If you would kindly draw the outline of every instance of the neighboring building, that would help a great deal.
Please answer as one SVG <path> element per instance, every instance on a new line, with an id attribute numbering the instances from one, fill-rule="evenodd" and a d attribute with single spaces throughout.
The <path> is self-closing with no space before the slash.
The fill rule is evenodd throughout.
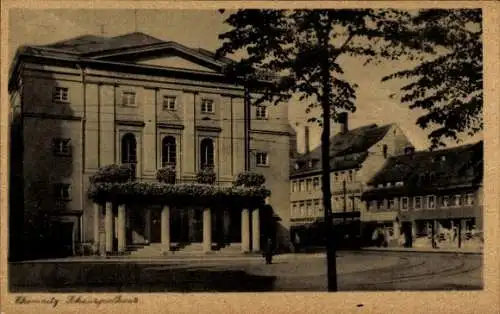
<path id="1" fill-rule="evenodd" d="M 203 49 L 193 49 L 174 42 L 166 42 L 142 33 L 132 33 L 117 37 L 83 36 L 44 46 L 26 46 L 18 49 L 10 72 L 9 91 L 11 98 L 12 143 L 11 158 L 11 202 L 12 227 L 21 232 L 26 218 L 41 213 L 47 214 L 52 222 L 59 226 L 60 238 L 73 249 L 76 243 L 93 241 L 93 218 L 92 203 L 86 196 L 90 176 L 101 166 L 111 164 L 127 164 L 131 166 L 137 180 L 154 181 L 157 169 L 164 166 L 175 166 L 177 182 L 193 182 L 198 171 L 204 167 L 213 167 L 217 175 L 217 184 L 229 185 L 238 173 L 248 170 L 265 174 L 267 187 L 273 192 L 268 201 L 281 220 L 277 242 L 287 245 L 289 231 L 288 189 L 289 169 L 289 158 L 283 158 L 291 146 L 287 106 L 250 106 L 245 97 L 245 88 L 236 84 L 223 75 L 223 68 L 231 61 L 226 58 L 216 59 L 214 54 Z M 128 226 L 130 239 L 134 243 L 159 241 L 158 211 L 133 210 Z M 180 218 L 181 229 L 189 229 L 189 239 L 196 242 L 199 237 L 200 212 L 191 210 L 188 217 Z M 231 217 L 235 242 L 239 236 L 240 217 Z"/>
<path id="2" fill-rule="evenodd" d="M 380 171 L 369 182 L 371 189 L 366 191 L 363 196 L 370 214 L 380 216 L 378 223 L 371 226 L 371 231 L 378 227 L 387 229 L 389 244 L 395 245 L 419 247 L 432 247 L 432 241 L 433 235 L 438 247 L 455 247 L 471 245 L 481 245 L 483 222 L 483 141 L 473 144 L 440 150 L 415 152 L 409 149 L 404 155 L 391 157 Z M 367 229 L 367 237 L 371 235 Z"/>
<path id="3" fill-rule="evenodd" d="M 361 200 L 361 196 L 369 179 L 382 167 L 389 157 L 403 153 L 404 149 L 411 144 L 400 128 L 395 124 L 380 126 L 375 124 L 361 127 L 352 130 L 348 130 L 348 118 L 346 114 L 342 116 L 341 131 L 330 139 L 330 178 L 332 194 L 332 203 L 334 218 L 334 223 L 339 224 L 345 220 L 351 223 L 350 229 L 357 235 L 363 222 L 374 217 L 365 217 L 364 204 Z M 321 233 L 309 228 L 323 219 L 324 213 L 321 186 L 321 145 L 309 152 L 309 131 L 306 126 L 305 135 L 305 153 L 295 158 L 290 172 L 291 190 L 290 207 L 292 227 L 292 240 L 297 244 L 315 244 L 322 241 L 318 237 Z"/>

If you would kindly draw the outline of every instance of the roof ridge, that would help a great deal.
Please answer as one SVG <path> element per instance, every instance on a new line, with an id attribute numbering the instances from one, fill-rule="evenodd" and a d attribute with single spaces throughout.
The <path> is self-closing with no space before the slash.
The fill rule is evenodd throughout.
<path id="1" fill-rule="evenodd" d="M 73 37 L 66 39 L 60 40 L 52 43 L 41 45 L 27 45 L 29 46 L 48 47 L 54 46 L 61 45 L 68 42 L 73 41 L 87 37 L 90 37 L 102 39 L 110 39 L 111 37 L 97 35 L 89 34 L 86 34 L 74 37 Z"/>
<path id="2" fill-rule="evenodd" d="M 134 31 L 136 32 L 132 32 L 119 35 L 111 37 L 107 37 L 110 39 L 115 39 L 128 36 L 135 35 L 141 35 L 149 37 L 159 41 L 165 42 L 165 41 L 156 37 L 150 35 L 146 33 L 138 31 Z"/>

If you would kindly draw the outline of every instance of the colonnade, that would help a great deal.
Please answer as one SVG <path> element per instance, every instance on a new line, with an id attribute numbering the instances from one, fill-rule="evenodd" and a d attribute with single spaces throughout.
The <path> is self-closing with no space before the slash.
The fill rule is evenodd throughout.
<path id="1" fill-rule="evenodd" d="M 111 201 L 104 204 L 94 203 L 94 251 L 102 255 L 114 252 L 114 237 L 117 236 L 117 251 L 119 254 L 125 252 L 127 248 L 126 224 L 127 214 L 125 204 L 118 204 L 115 206 Z M 253 209 L 243 208 L 241 214 L 241 250 L 243 253 L 260 251 L 260 220 L 258 208 Z M 163 252 L 169 252 L 171 248 L 170 214 L 171 210 L 170 206 L 166 205 L 161 208 L 161 246 Z M 212 251 L 212 208 L 203 208 L 203 252 L 208 252 Z M 151 219 L 151 209 L 145 209 L 145 220 Z M 151 234 L 151 223 L 145 224 L 145 234 Z"/>

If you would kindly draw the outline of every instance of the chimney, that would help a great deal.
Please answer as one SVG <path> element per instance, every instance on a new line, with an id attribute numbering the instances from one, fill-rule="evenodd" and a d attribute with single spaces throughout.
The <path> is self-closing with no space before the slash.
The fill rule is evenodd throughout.
<path id="1" fill-rule="evenodd" d="M 338 119 L 340 126 L 340 133 L 346 133 L 349 131 L 348 124 L 348 114 L 347 112 L 343 112 L 338 114 Z"/>
<path id="2" fill-rule="evenodd" d="M 309 126 L 305 126 L 304 129 L 304 144 L 305 148 L 304 152 L 305 154 L 309 153 L 310 141 Z"/>

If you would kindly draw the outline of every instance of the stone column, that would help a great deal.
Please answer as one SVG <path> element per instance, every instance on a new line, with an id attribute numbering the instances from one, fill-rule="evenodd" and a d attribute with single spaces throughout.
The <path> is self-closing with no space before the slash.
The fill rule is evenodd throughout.
<path id="1" fill-rule="evenodd" d="M 113 240 L 114 236 L 113 227 L 114 222 L 113 211 L 113 204 L 110 202 L 106 202 L 105 223 L 105 234 L 106 252 L 108 252 L 109 253 L 113 251 Z"/>
<path id="2" fill-rule="evenodd" d="M 413 220 L 411 223 L 411 247 L 415 247 L 416 233 L 416 222 Z"/>
<path id="3" fill-rule="evenodd" d="M 162 248 L 163 252 L 167 252 L 170 251 L 170 210 L 169 206 L 165 205 L 162 209 L 161 216 L 161 238 Z"/>
<path id="4" fill-rule="evenodd" d="M 400 229 L 399 222 L 395 221 L 393 223 L 393 237 L 396 241 L 396 245 L 398 246 L 399 245 Z"/>
<path id="5" fill-rule="evenodd" d="M 145 221 L 144 234 L 144 238 L 146 243 L 150 243 L 151 241 L 151 223 L 152 225 L 151 216 L 151 208 L 146 208 L 145 211 Z"/>
<path id="6" fill-rule="evenodd" d="M 260 250 L 260 228 L 259 209 L 257 208 L 252 210 L 252 251 L 255 252 L 259 252 Z"/>
<path id="7" fill-rule="evenodd" d="M 241 248 L 242 252 L 249 252 L 250 248 L 250 228 L 249 223 L 250 225 L 249 216 L 249 210 L 245 208 L 246 209 L 242 209 L 241 216 Z"/>
<path id="8" fill-rule="evenodd" d="M 467 220 L 465 219 L 461 219 L 460 222 L 460 227 L 461 231 L 460 238 L 460 247 L 464 247 L 464 246 L 466 242 L 467 224 L 466 225 Z"/>
<path id="9" fill-rule="evenodd" d="M 117 227 L 118 247 L 118 252 L 123 253 L 125 252 L 126 248 L 126 208 L 124 204 L 120 204 L 118 207 Z"/>
<path id="10" fill-rule="evenodd" d="M 436 235 L 439 235 L 440 231 L 439 224 L 437 220 L 434 220 L 433 223 L 433 225 L 435 232 Z"/>
<path id="11" fill-rule="evenodd" d="M 203 251 L 205 252 L 209 252 L 211 251 L 212 243 L 212 228 L 211 209 L 209 208 L 204 208 L 203 211 Z"/>
<path id="12" fill-rule="evenodd" d="M 93 212 L 94 218 L 93 222 L 93 226 L 94 250 L 94 254 L 96 254 L 99 252 L 100 244 L 100 237 L 101 211 L 102 205 L 98 203 L 94 203 L 93 206 L 94 211 Z"/>

